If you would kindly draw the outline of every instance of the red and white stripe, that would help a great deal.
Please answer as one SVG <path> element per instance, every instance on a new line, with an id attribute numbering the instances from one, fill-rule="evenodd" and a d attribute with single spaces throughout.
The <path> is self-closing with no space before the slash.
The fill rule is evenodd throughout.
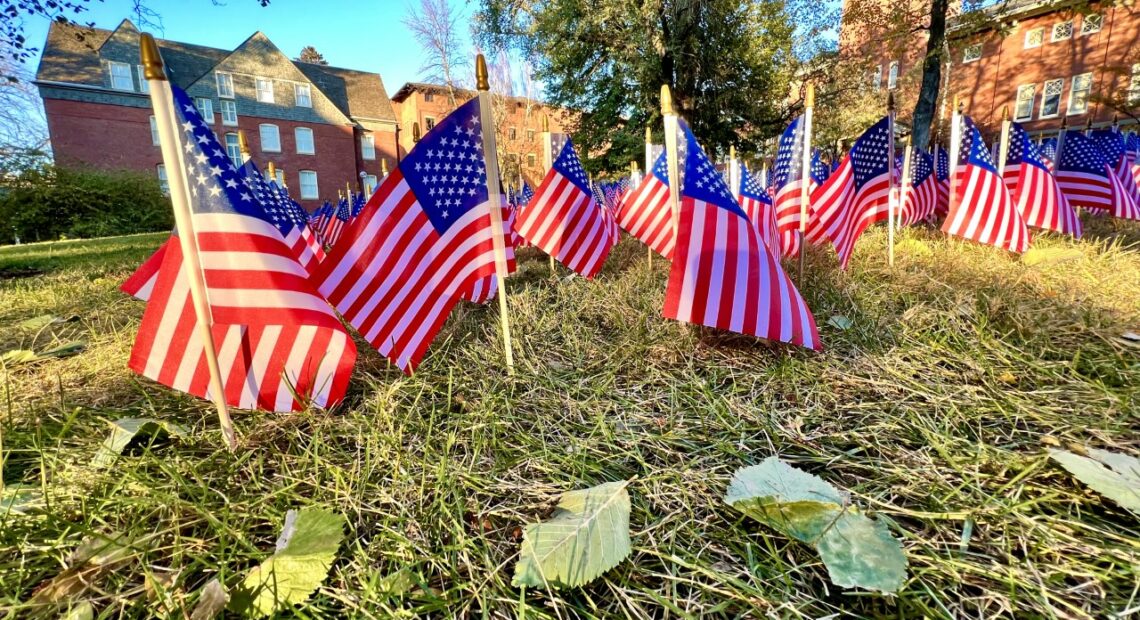
<path id="1" fill-rule="evenodd" d="M 588 279 L 592 279 L 602 267 L 613 245 L 603 208 L 595 200 L 592 192 L 583 190 L 555 168 L 551 168 L 528 204 L 519 208 L 516 223 L 520 236 L 556 259 L 565 266 Z"/>
<path id="2" fill-rule="evenodd" d="M 1025 222 L 1016 208 L 1002 179 L 997 173 L 977 165 L 965 164 L 957 166 L 953 173 L 955 177 L 956 200 L 941 227 L 944 233 L 1018 253 L 1024 252 L 1029 246 L 1029 233 Z"/>
<path id="3" fill-rule="evenodd" d="M 286 244 L 298 262 L 307 272 L 312 273 L 325 256 L 325 252 L 316 236 L 306 224 L 305 226 L 294 226 L 284 238 Z"/>
<path id="4" fill-rule="evenodd" d="M 627 195 L 623 201 L 617 215 L 618 225 L 647 245 L 654 251 L 669 260 L 672 256 L 674 239 L 669 187 L 653 174 L 647 174 L 635 191 Z"/>
<path id="5" fill-rule="evenodd" d="M 516 209 L 512 206 L 506 203 L 504 198 L 504 206 L 502 212 L 502 220 L 505 230 L 510 232 L 504 235 L 508 274 L 517 271 L 517 263 L 515 253 L 515 249 L 522 240 L 513 229 L 514 220 Z M 485 304 L 495 298 L 498 289 L 496 273 L 492 273 L 478 280 L 468 289 L 461 293 L 461 299 L 478 304 Z"/>
<path id="6" fill-rule="evenodd" d="M 663 316 L 668 318 L 789 343 L 817 350 L 821 347 L 813 315 L 788 276 L 783 271 L 776 254 L 767 248 L 752 223 L 737 213 L 700 200 L 686 197 L 682 200 L 678 238 L 667 287 Z"/>
<path id="7" fill-rule="evenodd" d="M 1105 172 L 1103 176 L 1068 170 L 1060 170 L 1055 174 L 1057 183 L 1072 206 L 1106 210 L 1114 217 L 1122 219 L 1140 220 L 1140 205 L 1138 205 L 1137 197 L 1130 194 L 1121 179 L 1110 166 L 1105 165 Z"/>
<path id="8" fill-rule="evenodd" d="M 907 192 L 900 213 L 901 225 L 908 226 L 927 220 L 934 216 L 939 201 L 939 185 L 936 175 L 932 173 L 917 187 L 910 187 Z"/>
<path id="9" fill-rule="evenodd" d="M 801 196 L 802 178 L 787 182 L 775 195 L 774 201 L 777 225 L 781 240 L 781 254 L 785 257 L 793 257 L 799 254 L 800 248 Z M 814 180 L 809 177 L 807 181 L 808 185 L 809 207 L 809 227 L 811 220 L 810 216 L 811 206 L 810 198 L 817 189 L 817 185 Z"/>
<path id="10" fill-rule="evenodd" d="M 813 244 L 819 244 L 828 239 L 835 248 L 842 268 L 847 268 L 855 243 L 864 230 L 873 223 L 887 219 L 888 214 L 890 173 L 886 172 L 869 180 L 862 188 L 856 189 L 850 153 L 844 157 L 840 166 L 816 191 L 812 198 L 812 206 L 806 240 Z"/>
<path id="11" fill-rule="evenodd" d="M 120 286 L 120 290 L 140 300 L 145 301 L 149 300 L 150 296 L 157 281 L 160 269 L 163 263 L 165 253 L 169 245 L 178 245 L 176 235 L 172 235 L 130 276 Z"/>
<path id="12" fill-rule="evenodd" d="M 314 278 L 321 293 L 376 349 L 408 374 L 417 366 L 437 333 L 464 292 L 473 290 L 478 280 L 495 272 L 492 233 L 487 202 L 472 208 L 440 235 L 432 225 L 400 171 L 396 169 L 385 178 L 358 219 L 321 264 Z"/>
<path id="13" fill-rule="evenodd" d="M 331 309 L 313 289 L 306 274 L 283 243 L 279 231 L 263 220 L 242 215 L 205 213 L 192 215 L 213 324 L 212 329 L 227 404 L 234 407 L 286 411 L 301 409 L 309 401 L 326 408 L 342 400 L 356 359 L 355 345 Z M 208 369 L 184 270 L 181 243 L 168 243 L 162 253 L 162 262 L 131 354 L 130 367 L 138 373 L 173 388 L 210 399 Z"/>
<path id="14" fill-rule="evenodd" d="M 775 210 L 771 204 L 756 199 L 741 195 L 739 199 L 739 203 L 742 209 L 757 230 L 761 240 L 774 256 L 781 255 L 781 237 L 778 231 Z"/>
<path id="15" fill-rule="evenodd" d="M 1016 165 L 1007 165 L 1003 172 L 1003 178 L 1011 198 L 1027 226 L 1058 232 L 1080 238 L 1082 234 L 1082 227 L 1079 217 L 1062 192 L 1052 174 L 1048 171 L 1030 163 L 1023 162 Z"/>

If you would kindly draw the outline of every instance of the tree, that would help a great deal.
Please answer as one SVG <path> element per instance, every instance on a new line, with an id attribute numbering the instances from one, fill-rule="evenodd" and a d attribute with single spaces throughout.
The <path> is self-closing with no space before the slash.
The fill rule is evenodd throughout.
<path id="1" fill-rule="evenodd" d="M 318 50 L 313 46 L 309 45 L 304 47 L 303 47 L 297 60 L 303 62 L 314 64 L 327 66 L 329 64 Z"/>
<path id="2" fill-rule="evenodd" d="M 420 69 L 421 77 L 428 81 L 444 85 L 448 90 L 449 103 L 453 108 L 456 104 L 456 89 L 461 86 L 462 76 L 466 74 L 464 70 L 464 58 L 459 28 L 460 15 L 448 0 L 419 0 L 419 6 L 409 5 L 403 22 L 424 52 L 424 62 Z"/>
<path id="3" fill-rule="evenodd" d="M 640 160 L 645 126 L 660 128 L 660 89 L 663 83 L 672 88 L 674 104 L 706 147 L 723 155 L 731 143 L 743 150 L 756 150 L 762 139 L 779 132 L 790 114 L 784 98 L 797 63 L 794 54 L 794 25 L 785 2 L 777 0 L 650 0 L 634 3 L 622 0 L 482 0 L 476 15 L 476 36 L 490 49 L 511 48 L 534 62 L 548 102 L 582 112 L 573 135 L 582 152 L 591 154 L 585 165 L 592 171 L 627 169 L 630 160 Z"/>

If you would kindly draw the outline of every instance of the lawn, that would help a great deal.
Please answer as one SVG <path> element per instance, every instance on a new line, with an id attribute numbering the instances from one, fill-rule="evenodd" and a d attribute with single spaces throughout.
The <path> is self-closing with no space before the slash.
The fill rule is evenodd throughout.
<path id="1" fill-rule="evenodd" d="M 826 350 L 816 353 L 679 324 L 660 317 L 668 264 L 626 238 L 595 282 L 551 273 L 545 257 L 525 251 L 508 289 L 518 372 L 512 380 L 502 369 L 496 305 L 460 307 L 413 378 L 404 376 L 363 343 L 347 402 L 339 408 L 287 414 L 235 412 L 239 450 L 224 451 L 211 405 L 131 374 L 125 366 L 144 306 L 116 287 L 162 241 L 162 234 L 0 248 L 0 349 L 44 349 L 77 339 L 88 346 L 78 355 L 3 370 L 4 481 L 42 487 L 47 503 L 37 514 L 0 517 L 0 611 L 28 617 L 36 590 L 67 567 L 67 557 L 88 535 L 118 536 L 133 542 L 128 557 L 76 586 L 74 598 L 91 601 L 99 617 L 187 617 L 203 585 L 215 577 L 231 585 L 271 553 L 287 509 L 321 506 L 344 514 L 349 525 L 330 575 L 299 617 L 646 618 L 736 617 L 999 617 L 1106 618 L 1140 613 L 1140 519 L 1096 494 L 1047 457 L 1047 447 L 1073 443 L 1140 454 L 1140 350 L 1119 336 L 1140 329 L 1140 227 L 1095 219 L 1082 242 L 1041 234 L 1024 260 L 921 228 L 902 231 L 895 268 L 886 267 L 884 229 L 866 233 L 846 274 L 822 251 L 808 257 L 802 290 L 816 317 Z M 909 559 L 909 577 L 897 597 L 836 588 L 814 550 L 745 517 L 722 501 L 733 471 L 774 455 L 850 492 L 851 501 L 887 524 Z M 562 491 L 630 479 L 632 556 L 585 588 L 548 591 L 510 586 L 523 526 L 547 518 Z M 188 437 L 135 450 L 107 468 L 90 464 L 114 419 L 148 416 L 186 426 Z M 31 331 L 17 324 L 45 313 L 72 320 Z M 847 330 L 828 323 L 834 315 L 851 319 Z"/>

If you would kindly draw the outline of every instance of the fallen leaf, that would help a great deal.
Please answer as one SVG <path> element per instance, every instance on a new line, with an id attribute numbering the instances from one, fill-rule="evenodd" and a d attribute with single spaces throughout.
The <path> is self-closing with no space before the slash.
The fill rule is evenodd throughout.
<path id="1" fill-rule="evenodd" d="M 1140 515 L 1140 461 L 1134 457 L 1096 449 L 1087 449 L 1087 456 L 1064 450 L 1055 450 L 1049 451 L 1050 457 L 1088 486 L 1133 513 Z"/>
<path id="2" fill-rule="evenodd" d="M 184 437 L 188 435 L 188 431 L 179 425 L 148 418 L 122 418 L 111 423 L 112 430 L 110 435 L 104 442 L 92 460 L 91 464 L 96 467 L 104 467 L 113 463 L 122 453 L 124 449 L 138 437 L 160 437 L 169 436 Z"/>
<path id="3" fill-rule="evenodd" d="M 853 324 L 852 320 L 845 316 L 839 315 L 833 315 L 828 319 L 828 324 L 840 330 L 848 330 Z"/>
<path id="4" fill-rule="evenodd" d="M 218 579 L 214 578 L 205 585 L 200 592 L 198 600 L 190 616 L 190 620 L 210 620 L 222 612 L 231 598 Z"/>

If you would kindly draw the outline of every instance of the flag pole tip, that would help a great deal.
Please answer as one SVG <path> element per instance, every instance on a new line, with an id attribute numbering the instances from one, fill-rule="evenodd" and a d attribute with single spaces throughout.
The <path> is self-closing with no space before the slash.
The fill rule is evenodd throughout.
<path id="1" fill-rule="evenodd" d="M 155 40 L 151 34 L 147 33 L 142 33 L 140 37 L 140 56 L 144 71 L 144 78 L 148 80 L 167 80 L 164 71 L 162 58 Z"/>
<path id="2" fill-rule="evenodd" d="M 251 154 L 246 136 L 245 135 L 244 130 L 238 130 L 238 137 L 239 149 L 242 154 L 247 155 Z"/>
<path id="3" fill-rule="evenodd" d="M 550 132 L 549 125 L 549 119 L 547 115 L 543 115 L 542 124 L 542 132 Z"/>
<path id="4" fill-rule="evenodd" d="M 667 84 L 663 84 L 661 88 L 661 109 L 662 115 L 669 115 L 674 113 L 672 98 L 670 89 Z"/>
<path id="5" fill-rule="evenodd" d="M 418 121 L 413 123 L 412 130 L 412 135 L 413 143 L 417 143 L 421 140 L 420 127 Z"/>
<path id="6" fill-rule="evenodd" d="M 476 58 L 476 73 L 477 89 L 480 91 L 489 91 L 489 82 L 487 65 L 484 55 L 480 53 Z"/>
<path id="7" fill-rule="evenodd" d="M 651 126 L 647 124 L 645 131 L 645 141 L 648 145 L 652 143 L 652 131 Z"/>
<path id="8" fill-rule="evenodd" d="M 1009 113 L 1009 109 L 1008 105 L 1004 105 L 1002 109 L 1001 119 L 1004 123 L 1010 120 Z"/>
<path id="9" fill-rule="evenodd" d="M 275 179 L 276 169 L 275 163 L 271 161 L 267 163 L 267 168 L 269 175 Z"/>
<path id="10" fill-rule="evenodd" d="M 814 84 L 810 83 L 806 83 L 805 107 L 810 108 L 814 107 L 814 101 L 815 97 Z"/>

